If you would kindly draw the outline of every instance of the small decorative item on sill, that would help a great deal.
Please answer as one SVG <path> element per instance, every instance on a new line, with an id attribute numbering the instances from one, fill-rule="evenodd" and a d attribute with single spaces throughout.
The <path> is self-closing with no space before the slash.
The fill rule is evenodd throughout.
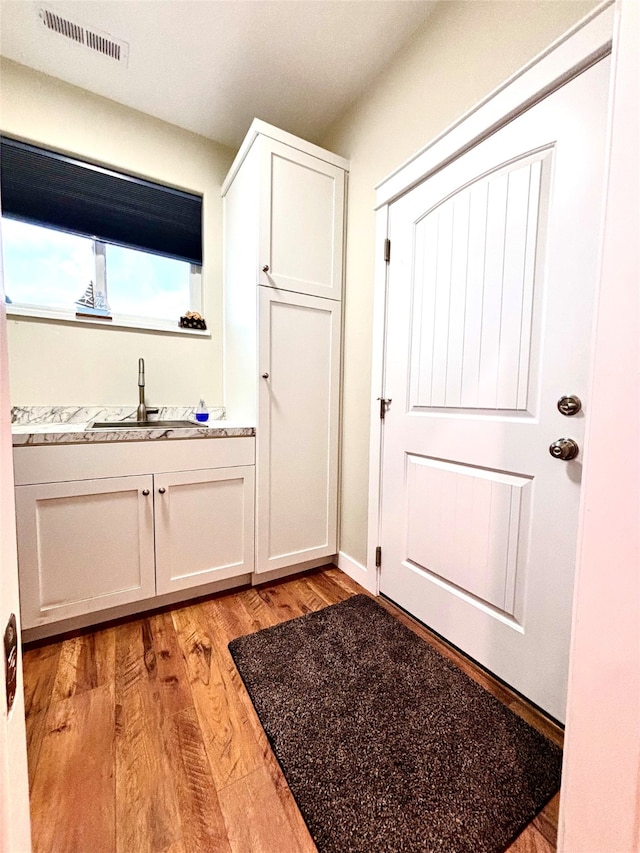
<path id="1" fill-rule="evenodd" d="M 188 311 L 184 316 L 180 317 L 179 323 L 179 327 L 186 328 L 204 330 L 207 328 L 205 320 L 199 313 Z"/>
<path id="2" fill-rule="evenodd" d="M 82 296 L 75 303 L 78 307 L 76 314 L 77 317 L 90 317 L 111 320 L 110 308 L 105 299 L 103 294 L 99 289 L 95 287 L 94 282 L 90 281 L 86 290 Z"/>

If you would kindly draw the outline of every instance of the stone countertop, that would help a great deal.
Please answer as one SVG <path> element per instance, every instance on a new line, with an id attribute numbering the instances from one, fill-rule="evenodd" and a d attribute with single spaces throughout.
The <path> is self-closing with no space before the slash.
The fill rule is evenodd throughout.
<path id="1" fill-rule="evenodd" d="M 96 420 L 106 421 L 111 420 L 122 422 L 128 419 L 122 410 L 88 409 L 34 408 L 15 410 L 12 427 L 12 441 L 14 447 L 56 444 L 121 442 L 181 439 L 207 439 L 229 437 L 250 437 L 255 435 L 255 427 L 215 418 L 202 425 L 194 421 L 193 426 L 168 428 L 138 427 L 132 422 L 130 429 L 121 427 L 113 430 L 107 428 L 89 429 L 90 425 Z M 160 416 L 164 419 L 193 420 L 193 411 L 182 409 L 161 409 Z M 214 414 L 224 415 L 224 410 L 217 409 Z"/>
<path id="2" fill-rule="evenodd" d="M 139 428 L 110 430 L 106 429 L 88 429 L 89 424 L 84 425 L 75 423 L 12 425 L 12 438 L 13 446 L 27 446 L 72 443 L 157 440 L 162 439 L 182 439 L 255 436 L 255 427 L 238 425 L 223 421 L 215 422 L 205 425 L 198 425 L 194 423 L 193 427 L 167 428 Z"/>

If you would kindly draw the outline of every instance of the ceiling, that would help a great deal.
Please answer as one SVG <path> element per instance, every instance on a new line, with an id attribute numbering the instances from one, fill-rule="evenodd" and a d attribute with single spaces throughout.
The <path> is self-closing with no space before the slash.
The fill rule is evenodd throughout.
<path id="1" fill-rule="evenodd" d="M 319 139 L 324 131 L 361 94 L 435 7 L 436 0 L 50 0 L 0 0 L 0 55 L 237 149 L 255 116 L 304 138 Z M 43 7 L 63 18 L 128 45 L 128 62 L 119 62 L 44 26 L 39 12 Z"/>

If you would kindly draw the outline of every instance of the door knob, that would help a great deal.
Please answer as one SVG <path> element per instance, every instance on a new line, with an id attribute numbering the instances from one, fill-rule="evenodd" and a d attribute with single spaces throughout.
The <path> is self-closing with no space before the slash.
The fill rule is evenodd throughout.
<path id="1" fill-rule="evenodd" d="M 568 416 L 572 416 L 576 414 L 581 410 L 582 406 L 581 400 L 575 395 L 567 395 L 562 397 L 558 400 L 557 407 L 561 414 Z"/>
<path id="2" fill-rule="evenodd" d="M 567 438 L 562 438 L 555 441 L 550 445 L 549 450 L 550 453 L 554 458 L 566 461 L 574 459 L 579 454 L 579 446 L 573 439 Z"/>

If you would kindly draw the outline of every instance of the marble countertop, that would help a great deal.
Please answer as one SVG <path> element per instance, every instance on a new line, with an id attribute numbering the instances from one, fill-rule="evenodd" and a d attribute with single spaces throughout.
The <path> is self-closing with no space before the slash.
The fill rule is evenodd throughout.
<path id="1" fill-rule="evenodd" d="M 162 408 L 158 417 L 163 420 L 193 420 L 193 426 L 167 428 L 163 427 L 136 427 L 133 421 L 130 428 L 118 427 L 113 430 L 107 428 L 91 429 L 93 421 L 111 421 L 121 423 L 131 419 L 130 410 L 97 408 L 43 407 L 24 407 L 12 410 L 12 440 L 14 446 L 28 446 L 69 443 L 139 441 L 175 439 L 208 439 L 226 437 L 249 437 L 255 435 L 255 427 L 224 420 L 224 410 L 219 408 L 211 412 L 218 417 L 203 424 L 195 422 L 192 410 L 181 408 Z"/>

